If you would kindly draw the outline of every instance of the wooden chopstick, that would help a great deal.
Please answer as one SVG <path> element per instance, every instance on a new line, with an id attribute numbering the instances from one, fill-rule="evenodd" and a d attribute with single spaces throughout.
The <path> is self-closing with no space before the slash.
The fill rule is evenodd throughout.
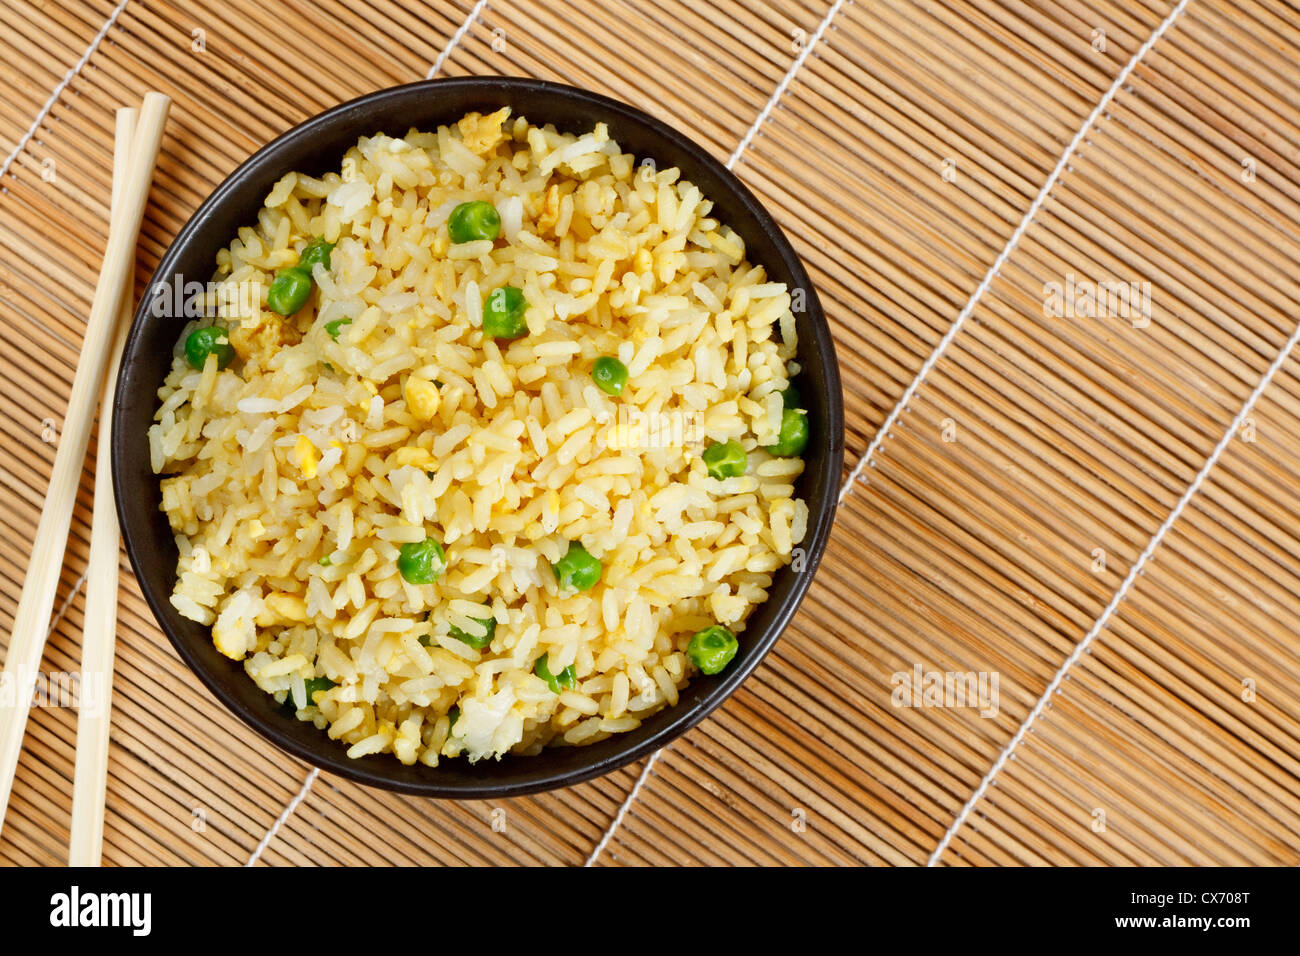
<path id="1" fill-rule="evenodd" d="M 122 300 L 127 294 L 125 279 L 134 264 L 136 245 L 170 102 L 166 95 L 152 92 L 145 95 L 131 153 L 130 168 L 121 193 L 120 217 L 115 209 L 111 217 L 109 237 L 88 320 L 59 443 L 4 666 L 5 693 L 0 696 L 0 828 L 2 828 L 24 736 L 35 681 L 46 639 L 64 556 L 78 484 Z"/>
<path id="2" fill-rule="evenodd" d="M 82 642 L 81 697 L 79 701 L 69 859 L 69 866 L 99 866 L 101 862 L 117 612 L 119 528 L 111 478 L 111 427 L 113 399 L 121 356 L 131 324 L 134 278 L 134 269 L 129 266 L 123 279 L 125 288 L 117 318 L 117 328 L 101 392 L 91 533 Z M 113 162 L 112 219 L 119 216 L 127 178 L 132 168 L 139 109 L 128 107 L 117 110 Z"/>

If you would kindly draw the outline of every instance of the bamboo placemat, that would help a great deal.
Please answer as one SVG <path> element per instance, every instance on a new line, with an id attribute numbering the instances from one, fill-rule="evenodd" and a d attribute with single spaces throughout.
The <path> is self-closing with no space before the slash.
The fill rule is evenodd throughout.
<path id="1" fill-rule="evenodd" d="M 834 329 L 844 378 L 850 470 L 827 558 L 797 619 L 752 680 L 712 718 L 648 762 L 569 790 L 509 801 L 448 803 L 367 791 L 273 752 L 200 688 L 154 625 L 124 561 L 104 861 L 115 864 L 580 863 L 1295 864 L 1300 861 L 1300 359 L 1294 350 L 1300 301 L 1300 11 L 1277 0 L 991 2 L 680 0 L 227 3 L 1 0 L 0 26 L 0 508 L 0 644 L 8 640 L 106 232 L 113 108 L 158 88 L 175 100 L 138 256 L 142 283 L 189 214 L 242 157 L 295 122 L 353 95 L 430 75 L 511 74 L 562 80 L 623 98 L 682 128 L 738 172 L 783 224 L 809 265 Z M 44 706 L 34 712 L 0 850 L 10 865 L 65 861 L 76 711 Z M 88 462 L 44 670 L 76 670 L 94 464 Z M 1147 316 L 1048 315 L 1051 285 L 1073 278 L 1149 288 Z M 997 708 L 895 705 L 914 668 L 998 677 Z"/>

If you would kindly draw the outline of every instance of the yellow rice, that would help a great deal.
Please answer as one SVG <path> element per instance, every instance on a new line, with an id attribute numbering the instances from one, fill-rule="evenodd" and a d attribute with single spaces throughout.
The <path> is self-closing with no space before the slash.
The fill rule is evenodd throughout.
<path id="1" fill-rule="evenodd" d="M 806 532 L 807 509 L 792 487 L 804 464 L 761 451 L 777 439 L 784 390 L 797 370 L 790 292 L 747 261 L 741 238 L 710 215 L 711 203 L 675 170 L 640 166 L 598 127 L 578 137 L 499 112 L 426 133 L 362 138 L 323 179 L 291 172 L 272 189 L 258 217 L 218 257 L 217 282 L 260 291 L 241 309 L 237 296 L 208 296 L 240 357 L 220 372 L 214 356 L 197 372 L 184 359 L 185 327 L 148 438 L 180 554 L 173 606 L 211 629 L 218 650 L 243 664 L 257 685 L 345 744 L 351 757 L 390 752 L 405 764 L 536 752 L 547 743 L 587 744 L 630 729 L 676 699 L 694 671 L 685 649 L 694 632 L 718 622 L 738 633 Z M 265 293 L 277 268 L 293 265 L 313 235 L 338 243 L 309 305 L 286 321 L 266 309 Z M 480 327 L 485 296 L 505 283 L 525 291 L 529 335 L 511 342 L 485 338 Z M 502 213 L 502 236 L 495 242 L 449 243 L 446 220 L 453 206 L 471 199 L 488 200 Z M 431 585 L 411 585 L 395 568 L 400 545 L 429 535 L 444 543 L 448 570 Z M 603 562 L 602 581 L 590 592 L 562 593 L 550 568 L 574 540 Z M 734 439 L 749 451 L 745 476 L 710 478 L 699 455 L 707 444 Z M 589 371 L 599 355 L 616 355 L 631 371 L 627 389 L 616 399 L 595 388 Z M 554 674 L 573 664 L 578 685 L 557 695 L 532 670 L 543 651 Z M 477 634 L 489 615 L 498 622 L 492 644 L 482 652 L 448 635 L 453 625 Z M 306 700 L 305 681 L 319 676 L 338 685 Z M 324 324 L 350 318 L 333 341 Z"/>

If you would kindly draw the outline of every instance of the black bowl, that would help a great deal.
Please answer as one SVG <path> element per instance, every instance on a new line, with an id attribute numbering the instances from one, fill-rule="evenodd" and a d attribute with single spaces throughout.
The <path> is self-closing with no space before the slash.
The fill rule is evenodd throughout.
<path id="1" fill-rule="evenodd" d="M 226 706 L 271 742 L 305 761 L 363 784 L 426 796 L 468 798 L 522 794 L 574 784 L 613 770 L 671 742 L 724 701 L 756 667 L 795 613 L 824 551 L 832 523 L 843 462 L 842 395 L 832 339 L 810 280 L 783 233 L 747 188 L 701 148 L 670 127 L 621 102 L 574 88 L 522 78 L 459 78 L 416 83 L 375 92 L 329 110 L 282 135 L 240 166 L 202 205 L 169 248 L 136 315 L 125 352 L 115 398 L 112 451 L 113 480 L 125 544 L 144 595 L 161 626 L 187 664 Z M 438 768 L 402 765 L 389 754 L 351 761 L 340 744 L 309 723 L 296 720 L 256 686 L 242 668 L 216 651 L 208 629 L 180 616 L 168 601 L 176 578 L 177 549 L 160 506 L 159 482 L 150 469 L 147 437 L 183 318 L 162 298 L 155 309 L 152 292 L 161 282 L 173 287 L 178 277 L 203 282 L 212 276 L 217 251 L 227 245 L 239 227 L 252 223 L 272 185 L 291 169 L 319 174 L 335 167 L 360 136 L 383 132 L 401 136 L 413 127 L 427 130 L 454 121 L 468 111 L 488 112 L 508 105 L 534 122 L 551 123 L 565 131 L 584 132 L 603 121 L 624 150 L 664 168 L 676 166 L 715 203 L 715 214 L 744 237 L 749 260 L 764 265 L 771 279 L 805 291 L 803 311 L 797 313 L 799 385 L 811 418 L 811 439 L 798 489 L 811 510 L 800 570 L 785 568 L 776 574 L 769 600 L 752 614 L 733 663 L 718 677 L 695 676 L 676 705 L 648 718 L 635 730 L 586 747 L 553 747 L 539 755 L 470 763 L 462 759 L 444 760 Z"/>

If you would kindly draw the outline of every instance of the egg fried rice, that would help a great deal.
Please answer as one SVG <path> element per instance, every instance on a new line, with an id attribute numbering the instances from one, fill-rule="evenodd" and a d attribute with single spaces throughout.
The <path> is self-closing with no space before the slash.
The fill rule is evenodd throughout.
<path id="1" fill-rule="evenodd" d="M 251 298 L 207 292 L 208 317 L 189 322 L 181 333 L 148 440 L 179 557 L 172 605 L 184 616 L 211 628 L 213 642 L 268 694 L 345 745 L 351 758 L 387 752 L 406 764 L 536 753 L 547 744 L 585 745 L 632 728 L 677 698 L 697 670 L 687 647 L 696 632 L 720 624 L 740 636 L 779 568 L 798 558 L 809 512 L 794 490 L 803 460 L 777 453 L 791 380 L 798 372 L 791 292 L 745 259 L 745 245 L 679 171 L 638 164 L 599 126 L 579 136 L 535 125 L 505 109 L 432 131 L 361 138 L 336 171 L 317 177 L 290 172 L 273 187 L 257 217 L 218 255 L 216 284 L 260 290 Z M 297 267 L 314 238 L 332 249 L 293 281 L 309 281 L 310 299 L 287 317 L 267 306 L 278 273 Z M 484 334 L 492 294 L 507 285 L 523 292 L 525 331 L 511 339 Z M 490 203 L 500 217 L 498 238 L 452 241 L 448 219 L 471 200 Z M 575 542 L 599 564 L 599 581 L 585 591 L 564 584 L 555 570 Z M 440 543 L 440 573 L 426 584 L 403 572 L 403 559 L 429 539 Z M 743 447 L 743 473 L 715 478 L 701 455 L 726 441 Z M 628 374 L 620 395 L 596 387 L 591 368 L 601 356 L 616 358 Z M 210 338 L 232 356 L 185 354 L 192 332 L 211 325 Z"/>

